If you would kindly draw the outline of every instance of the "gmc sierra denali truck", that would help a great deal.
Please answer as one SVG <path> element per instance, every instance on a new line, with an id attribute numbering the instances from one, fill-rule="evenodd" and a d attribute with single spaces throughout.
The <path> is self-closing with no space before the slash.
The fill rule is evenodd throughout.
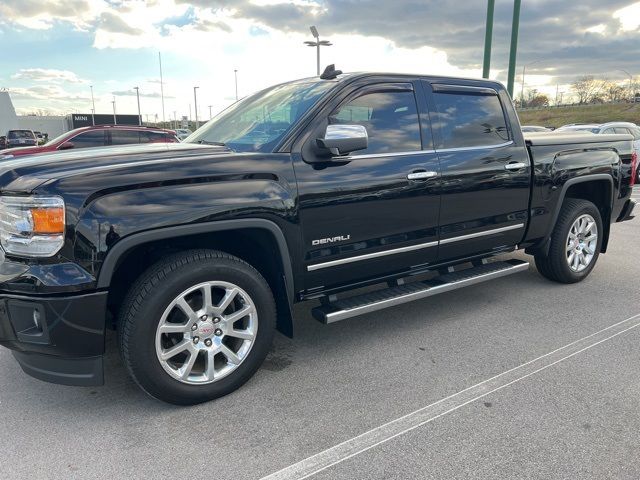
<path id="1" fill-rule="evenodd" d="M 0 161 L 0 343 L 11 350 L 25 372 L 40 379 L 70 385 L 102 384 L 106 329 L 116 328 L 123 361 L 132 377 L 149 395 L 178 405 L 208 401 L 237 389 L 256 371 L 267 354 L 275 330 L 293 335 L 292 304 L 317 298 L 313 314 L 319 321 L 330 323 L 527 270 L 528 263 L 501 255 L 521 249 L 533 256 L 540 274 L 562 284 L 583 281 L 607 247 L 612 223 L 631 219 L 635 205 L 631 197 L 637 160 L 630 135 L 532 134 L 524 138 L 511 100 L 502 85 L 493 81 L 392 74 L 343 74 L 328 67 L 323 76 L 277 85 L 234 104 L 181 144 L 139 145 L 64 152 Z M 365 294 L 352 292 L 366 286 Z"/>

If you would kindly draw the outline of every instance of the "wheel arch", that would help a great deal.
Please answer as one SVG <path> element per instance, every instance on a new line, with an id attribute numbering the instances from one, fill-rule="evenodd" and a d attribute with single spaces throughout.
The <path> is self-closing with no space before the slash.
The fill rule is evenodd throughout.
<path id="1" fill-rule="evenodd" d="M 596 205 L 601 213 L 603 228 L 603 239 L 601 247 L 601 252 L 606 253 L 610 234 L 611 214 L 613 208 L 614 196 L 615 191 L 613 177 L 609 174 L 594 174 L 569 179 L 563 185 L 552 213 L 551 219 L 548 230 L 540 246 L 532 250 L 548 253 L 551 236 L 559 217 L 564 202 L 566 198 L 578 198 L 590 201 Z M 598 188 L 598 186 L 605 186 L 604 190 Z"/>
<path id="2" fill-rule="evenodd" d="M 292 337 L 293 333 L 292 309 L 294 294 L 293 272 L 286 240 L 282 231 L 276 223 L 265 219 L 236 219 L 169 227 L 136 233 L 121 239 L 108 252 L 98 274 L 97 284 L 98 288 L 109 288 L 110 295 L 119 298 L 127 289 L 113 289 L 113 278 L 134 281 L 127 275 L 126 268 L 127 260 L 145 252 L 150 247 L 162 247 L 163 251 L 191 248 L 204 248 L 219 249 L 239 257 L 251 264 L 266 278 L 272 289 L 278 309 L 277 329 L 283 334 Z M 243 248 L 247 246 L 263 246 L 269 248 L 269 255 L 258 255 L 260 250 L 256 248 Z M 150 255 L 147 266 L 161 257 L 154 258 Z M 256 231 L 260 235 L 250 235 Z"/>

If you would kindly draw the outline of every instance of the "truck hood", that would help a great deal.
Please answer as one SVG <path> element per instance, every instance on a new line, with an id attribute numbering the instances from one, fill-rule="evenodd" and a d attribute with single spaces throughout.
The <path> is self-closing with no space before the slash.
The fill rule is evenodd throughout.
<path id="1" fill-rule="evenodd" d="M 129 145 L 66 151 L 62 152 L 47 152 L 37 155 L 22 156 L 0 161 L 0 189 L 4 192 L 14 192 L 27 193 L 48 181 L 73 176 L 85 175 L 101 171 L 119 169 L 143 164 L 147 165 L 152 164 L 153 170 L 164 170 L 165 166 L 178 160 L 193 157 L 206 157 L 227 155 L 233 156 L 238 155 L 225 147 L 179 143 L 155 144 Z"/>

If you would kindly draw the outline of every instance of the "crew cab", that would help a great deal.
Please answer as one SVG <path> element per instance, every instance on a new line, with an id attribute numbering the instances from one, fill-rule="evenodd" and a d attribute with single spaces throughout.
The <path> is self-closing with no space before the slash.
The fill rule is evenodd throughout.
<path id="1" fill-rule="evenodd" d="M 175 143 L 179 141 L 174 131 L 151 127 L 123 125 L 95 125 L 97 126 L 81 127 L 62 134 L 41 146 L 35 144 L 29 147 L 9 148 L 5 150 L 0 150 L 0 160 L 7 160 L 15 157 L 53 152 L 64 150 L 102 147 L 106 146 L 147 143 Z"/>
<path id="2" fill-rule="evenodd" d="M 635 204 L 631 197 L 637 163 L 630 135 L 534 134 L 523 136 L 511 98 L 498 81 L 392 74 L 342 74 L 329 66 L 322 76 L 274 86 L 237 102 L 180 144 L 153 144 L 71 151 L 8 161 L 0 165 L 0 241 L 3 257 L 0 267 L 0 343 L 11 349 L 24 372 L 43 380 L 71 385 L 94 385 L 102 383 L 106 329 L 117 329 L 123 362 L 139 386 L 151 396 L 176 404 L 192 404 L 217 398 L 242 386 L 260 366 L 270 347 L 274 330 L 293 336 L 292 304 L 316 299 L 313 315 L 322 322 L 331 323 L 527 270 L 528 262 L 504 257 L 518 249 L 532 255 L 541 275 L 562 285 L 584 280 L 608 247 L 611 223 L 632 219 Z"/>

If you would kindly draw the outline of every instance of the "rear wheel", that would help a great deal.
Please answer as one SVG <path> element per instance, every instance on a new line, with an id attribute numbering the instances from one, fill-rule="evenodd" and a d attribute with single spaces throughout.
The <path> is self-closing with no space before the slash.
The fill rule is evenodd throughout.
<path id="1" fill-rule="evenodd" d="M 151 267 L 134 285 L 128 295 L 120 318 L 120 343 L 123 359 L 132 377 L 148 393 L 154 397 L 174 404 L 194 404 L 210 400 L 232 392 L 246 382 L 260 366 L 270 347 L 275 325 L 275 303 L 268 285 L 260 273 L 238 258 L 220 252 L 203 250 L 185 252 L 171 256 Z"/>
<path id="2" fill-rule="evenodd" d="M 548 254 L 536 254 L 535 259 L 537 268 L 542 275 L 554 281 L 565 283 L 573 283 L 580 282 L 588 276 L 595 266 L 601 249 L 603 228 L 600 212 L 594 204 L 586 200 L 569 198 L 565 200 L 551 237 L 551 242 Z"/>

